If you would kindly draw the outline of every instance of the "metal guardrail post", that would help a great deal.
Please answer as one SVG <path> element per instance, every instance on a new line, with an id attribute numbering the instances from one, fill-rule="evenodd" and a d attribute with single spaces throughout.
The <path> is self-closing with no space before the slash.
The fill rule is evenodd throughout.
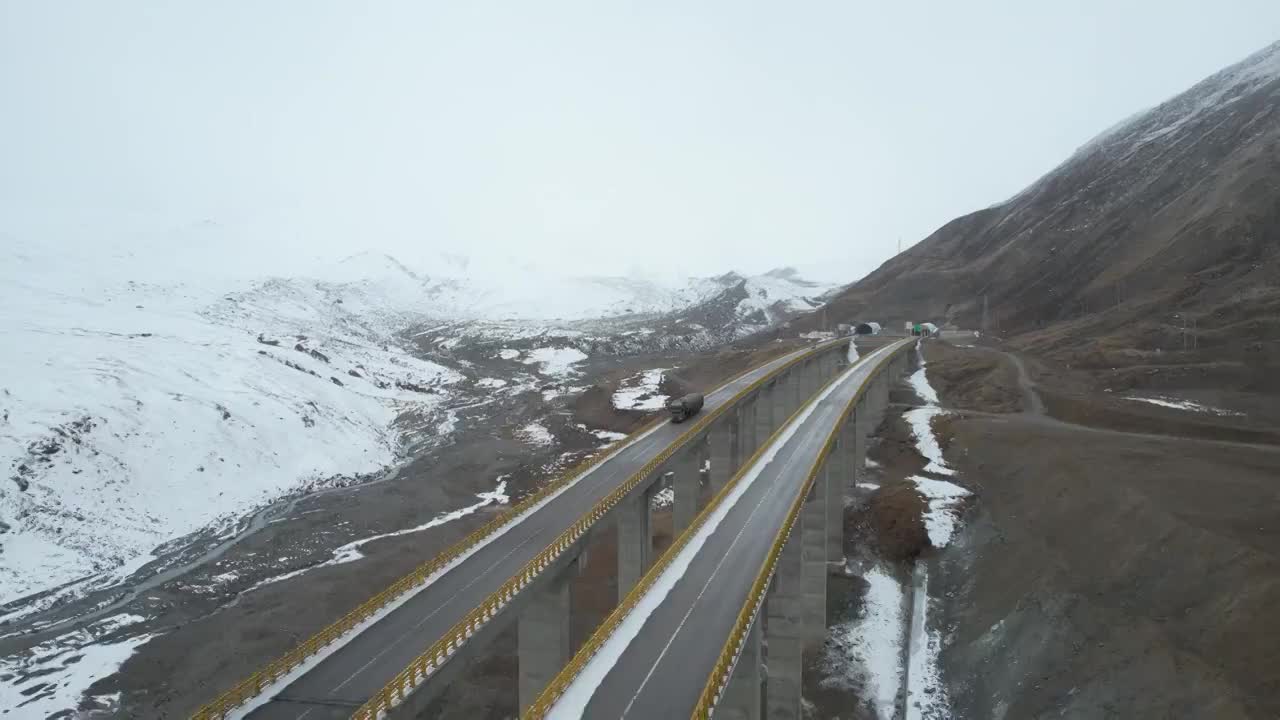
<path id="1" fill-rule="evenodd" d="M 760 720 L 762 707 L 762 677 L 763 655 L 762 650 L 763 620 L 757 616 L 743 636 L 737 662 L 727 682 L 722 700 L 716 709 L 717 720 Z"/>

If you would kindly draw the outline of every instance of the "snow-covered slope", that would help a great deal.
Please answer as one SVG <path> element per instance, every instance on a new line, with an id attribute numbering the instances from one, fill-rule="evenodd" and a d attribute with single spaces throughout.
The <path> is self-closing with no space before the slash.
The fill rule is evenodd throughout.
<path id="1" fill-rule="evenodd" d="M 782 306 L 798 312 L 820 305 L 820 297 L 838 287 L 835 283 L 809 282 L 787 267 L 749 278 L 731 272 L 717 277 L 685 277 L 635 273 L 627 276 L 575 276 L 491 258 L 481 265 L 456 255 L 442 255 L 427 267 L 411 269 L 386 255 L 367 253 L 348 258 L 332 266 L 333 274 L 346 280 L 362 276 L 369 289 L 417 308 L 430 317 L 452 320 L 541 322 L 639 318 L 682 312 L 713 300 L 745 282 L 746 297 L 740 315 L 764 314 L 761 321 L 767 323 L 769 314 Z"/>
<path id="2" fill-rule="evenodd" d="M 673 280 L 639 277 L 567 278 L 516 267 L 483 268 L 447 255 L 433 268 L 412 269 L 388 256 L 370 252 L 306 268 L 307 277 L 254 278 L 251 271 L 230 275 L 181 258 L 206 244 L 174 242 L 172 251 L 59 256 L 44 247 L 4 239 L 0 252 L 0 328 L 7 351 L 0 358 L 0 459 L 8 474 L 0 484 L 0 604 L 70 583 L 67 596 L 108 584 L 145 563 L 157 546 L 307 487 L 344 482 L 393 465 L 412 426 L 415 447 L 438 440 L 455 429 L 445 398 L 474 390 L 459 371 L 416 357 L 424 352 L 466 372 L 468 345 L 518 341 L 510 376 L 491 381 L 560 393 L 575 364 L 592 355 L 703 347 L 762 328 L 791 313 L 812 308 L 829 285 L 808 283 L 786 269 L 747 279 L 738 275 Z M 393 423 L 405 411 L 414 413 L 414 423 Z M 703 309 L 723 308 L 715 323 Z"/>
<path id="3" fill-rule="evenodd" d="M 391 426 L 398 413 L 413 408 L 430 415 L 460 376 L 442 366 L 418 359 L 398 348 L 390 331 L 405 324 L 399 304 L 389 301 L 386 286 L 273 280 L 244 286 L 226 295 L 227 281 L 187 273 L 179 282 L 159 283 L 132 279 L 152 276 L 135 259 L 58 257 L 42 249 L 7 245 L 0 263 L 0 325 L 5 351 L 0 357 L 0 458 L 7 475 L 0 483 L 0 603 L 91 576 L 83 586 L 99 585 L 145 562 L 157 545 L 306 486 L 336 482 L 387 467 L 400 451 L 400 436 Z"/>

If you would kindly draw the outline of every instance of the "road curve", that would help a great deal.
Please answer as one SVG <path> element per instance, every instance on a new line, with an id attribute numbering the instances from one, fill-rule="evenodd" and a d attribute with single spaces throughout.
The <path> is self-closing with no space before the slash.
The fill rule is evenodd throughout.
<path id="1" fill-rule="evenodd" d="M 797 494 L 841 414 L 877 364 L 876 359 L 896 349 L 897 342 L 869 354 L 843 374 L 793 434 L 780 436 L 773 458 L 763 456 L 759 472 L 699 548 L 694 551 L 686 570 L 666 590 L 666 595 L 619 654 L 599 653 L 580 673 L 548 715 L 552 718 L 687 718 L 692 714 L 712 669 Z M 607 669 L 597 667 L 594 679 L 589 677 L 592 663 L 606 663 Z M 666 572 L 679 572 L 676 565 Z M 748 481 L 753 470 L 742 477 Z"/>
<path id="2" fill-rule="evenodd" d="M 571 525 L 686 431 L 688 426 L 664 422 L 583 475 L 561 493 L 478 548 L 456 566 L 430 583 L 378 622 L 334 650 L 274 696 L 253 702 L 234 716 L 268 720 L 324 720 L 348 717 L 423 651 L 442 636 Z M 706 395 L 705 412 L 718 408 L 762 376 L 811 348 L 806 348 L 763 364 Z"/>

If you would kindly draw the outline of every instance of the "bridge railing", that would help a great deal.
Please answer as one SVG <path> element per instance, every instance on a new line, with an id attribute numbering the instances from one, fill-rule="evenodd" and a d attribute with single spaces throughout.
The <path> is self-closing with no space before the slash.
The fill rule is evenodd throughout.
<path id="1" fill-rule="evenodd" d="M 331 644 L 372 622 L 381 611 L 413 589 L 425 585 L 487 539 L 619 452 L 664 421 L 661 417 L 648 422 L 608 449 L 587 459 L 487 522 L 306 640 L 245 678 L 213 700 L 195 711 L 193 720 L 212 720 L 224 718 L 232 711 L 258 697 L 267 689 Z M 391 696 L 402 697 L 404 677 L 416 668 L 439 667 L 423 659 L 441 657 L 440 652 L 447 649 L 446 659 L 494 609 L 496 601 L 505 593 L 510 594 L 527 585 L 526 572 L 554 547 L 560 546 L 559 538 L 483 604 L 472 611 L 445 636 L 370 700 L 365 706 L 391 707 L 385 703 Z M 761 384 L 814 353 L 832 344 L 803 350 L 702 419 L 708 422 Z M 568 529 L 561 537 L 569 536 L 582 522 L 593 516 L 583 529 L 599 518 L 594 509 Z M 706 425 L 701 421 L 675 441 L 681 446 Z M 720 386 L 728 385 L 758 368 L 747 368 Z"/>
<path id="2" fill-rule="evenodd" d="M 710 718 L 715 706 L 723 696 L 747 640 L 752 624 L 757 621 L 780 556 L 803 510 L 803 506 L 836 442 L 838 436 L 857 404 L 869 389 L 871 382 L 890 362 L 912 345 L 908 343 L 878 359 L 876 365 L 867 379 L 849 401 L 822 447 L 803 485 L 792 504 L 784 521 L 752 585 L 747 598 L 718 657 L 693 713 L 692 718 L 702 720 Z"/>

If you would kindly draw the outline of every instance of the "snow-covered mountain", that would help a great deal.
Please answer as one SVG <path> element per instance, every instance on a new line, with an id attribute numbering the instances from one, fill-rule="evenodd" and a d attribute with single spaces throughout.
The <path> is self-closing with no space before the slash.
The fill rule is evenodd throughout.
<path id="1" fill-rule="evenodd" d="M 928 319 L 964 327 L 988 327 L 1029 349 L 1075 368 L 1106 372 L 1108 387 L 1243 388 L 1253 392 L 1278 389 L 1277 355 L 1267 341 L 1280 335 L 1280 261 L 1275 232 L 1280 216 L 1280 42 L 1206 78 L 1175 97 L 1128 118 L 1088 142 L 1057 167 L 1008 200 L 952 221 L 832 299 L 830 312 L 846 317 L 875 317 L 883 322 Z"/>
<path id="2" fill-rule="evenodd" d="M 138 264 L 105 258 L 58 257 L 38 248 L 17 248 L 0 260 L 0 329 L 6 350 L 0 356 L 0 458 L 7 475 L 0 483 L 0 603 L 77 580 L 82 591 L 144 564 L 155 546 L 307 486 L 345 481 L 390 466 L 400 452 L 401 436 L 391 423 L 403 412 L 433 418 L 461 376 L 446 367 L 420 359 L 400 347 L 392 331 L 406 322 L 376 285 L 363 295 L 350 286 L 270 280 L 227 292 L 224 282 L 190 276 L 165 284 L 131 279 L 147 275 Z"/>
<path id="3" fill-rule="evenodd" d="M 0 267 L 0 326 L 7 352 L 0 356 L 0 461 L 8 472 L 0 485 L 0 605 L 59 587 L 39 604 L 23 603 L 22 612 L 113 583 L 147 562 L 158 545 L 212 525 L 230 524 L 248 510 L 305 488 L 342 483 L 388 468 L 403 454 L 407 441 L 418 447 L 445 440 L 454 428 L 448 406 L 476 389 L 462 353 L 434 362 L 423 359 L 424 338 L 403 331 L 410 327 L 434 329 L 434 347 L 462 351 L 470 341 L 517 340 L 511 378 L 483 380 L 507 383 L 511 392 L 534 390 L 563 379 L 570 363 L 591 354 L 651 351 L 656 345 L 700 345 L 749 331 L 789 312 L 811 308 L 830 286 L 807 283 L 785 270 L 749 279 L 732 274 L 702 279 L 564 278 L 509 266 L 490 273 L 454 256 L 427 271 L 414 270 L 386 255 L 367 253 L 310 269 L 310 277 L 256 278 L 245 272 L 234 277 L 150 253 L 56 254 L 47 248 L 5 239 Z M 731 306 L 718 335 L 682 317 L 719 302 Z"/>
<path id="4" fill-rule="evenodd" d="M 635 273 L 624 276 L 575 276 L 513 262 L 490 259 L 482 265 L 461 256 L 444 254 L 422 269 L 412 269 L 388 255 L 364 253 L 344 259 L 319 274 L 350 283 L 354 277 L 362 287 L 383 287 L 383 293 L 436 319 L 454 320 L 572 322 L 587 320 L 640 318 L 684 312 L 741 287 L 743 304 L 738 315 L 751 325 L 768 324 L 773 317 L 810 310 L 821 304 L 820 298 L 840 285 L 807 281 L 791 268 L 781 268 L 758 276 L 743 276 L 733 272 L 713 277 L 688 277 Z"/>

